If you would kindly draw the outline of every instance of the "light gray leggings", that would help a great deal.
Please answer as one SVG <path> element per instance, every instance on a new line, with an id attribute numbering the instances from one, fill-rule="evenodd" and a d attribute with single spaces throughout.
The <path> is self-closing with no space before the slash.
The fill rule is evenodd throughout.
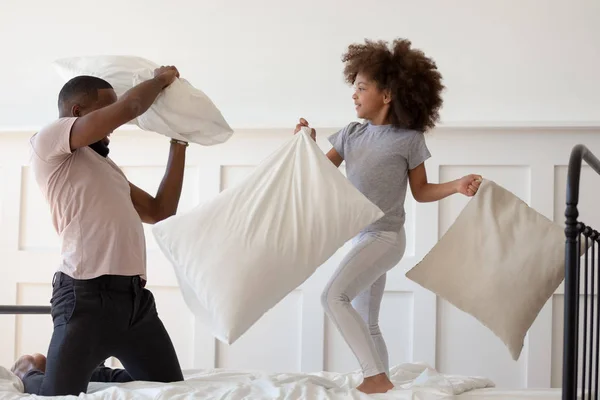
<path id="1" fill-rule="evenodd" d="M 389 374 L 389 362 L 387 348 L 379 327 L 379 312 L 385 286 L 387 272 L 398 264 L 404 255 L 406 241 L 404 228 L 399 232 L 372 232 L 362 233 L 354 239 L 354 246 L 344 259 L 326 286 L 322 296 L 322 303 L 325 311 L 353 352 L 360 364 L 365 378 L 383 373 Z"/>

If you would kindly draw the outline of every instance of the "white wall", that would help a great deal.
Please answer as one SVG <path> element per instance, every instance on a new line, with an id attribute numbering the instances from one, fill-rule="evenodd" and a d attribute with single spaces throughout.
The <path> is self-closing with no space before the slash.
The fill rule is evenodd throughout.
<path id="1" fill-rule="evenodd" d="M 0 0 L 0 39 L 2 54 L 0 65 L 0 128 L 37 127 L 55 116 L 56 96 L 61 84 L 49 64 L 57 57 L 91 54 L 132 54 L 147 57 L 157 62 L 177 64 L 185 76 L 211 96 L 235 128 L 291 126 L 301 114 L 318 126 L 339 127 L 353 118 L 350 90 L 343 82 L 341 56 L 348 44 L 365 38 L 388 39 L 407 37 L 437 60 L 447 86 L 443 118 L 448 123 L 476 122 L 482 124 L 511 121 L 587 122 L 600 120 L 600 80 L 596 78 L 600 67 L 599 37 L 600 3 L 595 0 L 454 0 L 375 0 L 368 7 L 364 1 L 313 0 L 297 1 L 263 0 L 174 0 L 170 2 L 155 0 L 106 0 L 102 2 L 55 0 Z"/>

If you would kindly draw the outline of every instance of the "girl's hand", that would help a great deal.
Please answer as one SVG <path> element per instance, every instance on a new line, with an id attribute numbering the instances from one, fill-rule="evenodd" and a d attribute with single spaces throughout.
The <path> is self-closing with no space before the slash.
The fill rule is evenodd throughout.
<path id="1" fill-rule="evenodd" d="M 299 122 L 296 126 L 294 132 L 294 134 L 296 134 L 300 131 L 302 127 L 309 127 L 309 123 L 304 118 L 300 118 Z M 316 130 L 312 128 L 311 129 L 311 138 L 316 141 Z"/>
<path id="2" fill-rule="evenodd" d="M 483 178 L 479 175 L 471 174 L 463 177 L 456 181 L 457 185 L 456 190 L 457 192 L 469 197 L 474 196 L 477 192 Z"/>

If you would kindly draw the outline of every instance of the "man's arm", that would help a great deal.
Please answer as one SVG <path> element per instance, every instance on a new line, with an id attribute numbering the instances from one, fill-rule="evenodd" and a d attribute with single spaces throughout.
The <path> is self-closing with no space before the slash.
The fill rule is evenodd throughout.
<path id="1" fill-rule="evenodd" d="M 161 67 L 155 71 L 155 77 L 131 88 L 118 100 L 112 104 L 80 117 L 75 121 L 71 129 L 70 142 L 71 151 L 87 146 L 102 139 L 119 127 L 138 117 L 148 110 L 162 90 L 171 84 L 179 75 L 176 67 Z"/>
<path id="2" fill-rule="evenodd" d="M 142 221 L 149 224 L 154 224 L 176 214 L 178 206 L 182 188 L 184 174 L 186 146 L 172 141 L 166 171 L 157 192 L 156 197 L 152 196 L 130 182 L 132 202 Z"/>

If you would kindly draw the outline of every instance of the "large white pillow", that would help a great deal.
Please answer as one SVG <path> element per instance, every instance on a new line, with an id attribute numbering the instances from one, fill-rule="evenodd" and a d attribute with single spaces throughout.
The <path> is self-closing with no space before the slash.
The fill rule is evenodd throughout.
<path id="1" fill-rule="evenodd" d="M 563 228 L 538 212 L 516 196 L 492 181 L 484 180 L 477 193 L 469 202 L 452 225 L 439 241 L 423 259 L 406 273 L 407 277 L 446 300 L 461 310 L 473 316 L 503 341 L 515 361 L 519 358 L 526 334 L 544 305 L 551 297 L 564 278 L 565 248 L 565 236 Z"/>
<path id="2" fill-rule="evenodd" d="M 150 108 L 142 115 L 132 122 L 144 130 L 155 132 L 173 138 L 203 145 L 213 145 L 225 142 L 232 136 L 233 132 L 221 113 L 208 96 L 200 90 L 195 88 L 185 79 L 179 78 L 161 93 Z M 91 56 L 64 58 L 54 61 L 54 67 L 65 82 L 76 76 L 87 75 L 98 77 L 108 81 L 114 88 L 119 97 L 134 86 L 153 77 L 153 71 L 160 66 L 141 57 L 127 56 L 107 55 L 105 56 Z"/>
<path id="3" fill-rule="evenodd" d="M 173 265 L 185 301 L 190 309 L 210 326 L 215 337 L 230 345 L 242 335 L 265 313 L 312 275 L 314 271 L 363 228 L 382 217 L 384 213 L 356 189 L 328 159 L 304 130 L 262 162 L 241 184 L 223 191 L 216 198 L 185 213 L 174 216 L 153 226 L 153 233 L 159 246 Z"/>

